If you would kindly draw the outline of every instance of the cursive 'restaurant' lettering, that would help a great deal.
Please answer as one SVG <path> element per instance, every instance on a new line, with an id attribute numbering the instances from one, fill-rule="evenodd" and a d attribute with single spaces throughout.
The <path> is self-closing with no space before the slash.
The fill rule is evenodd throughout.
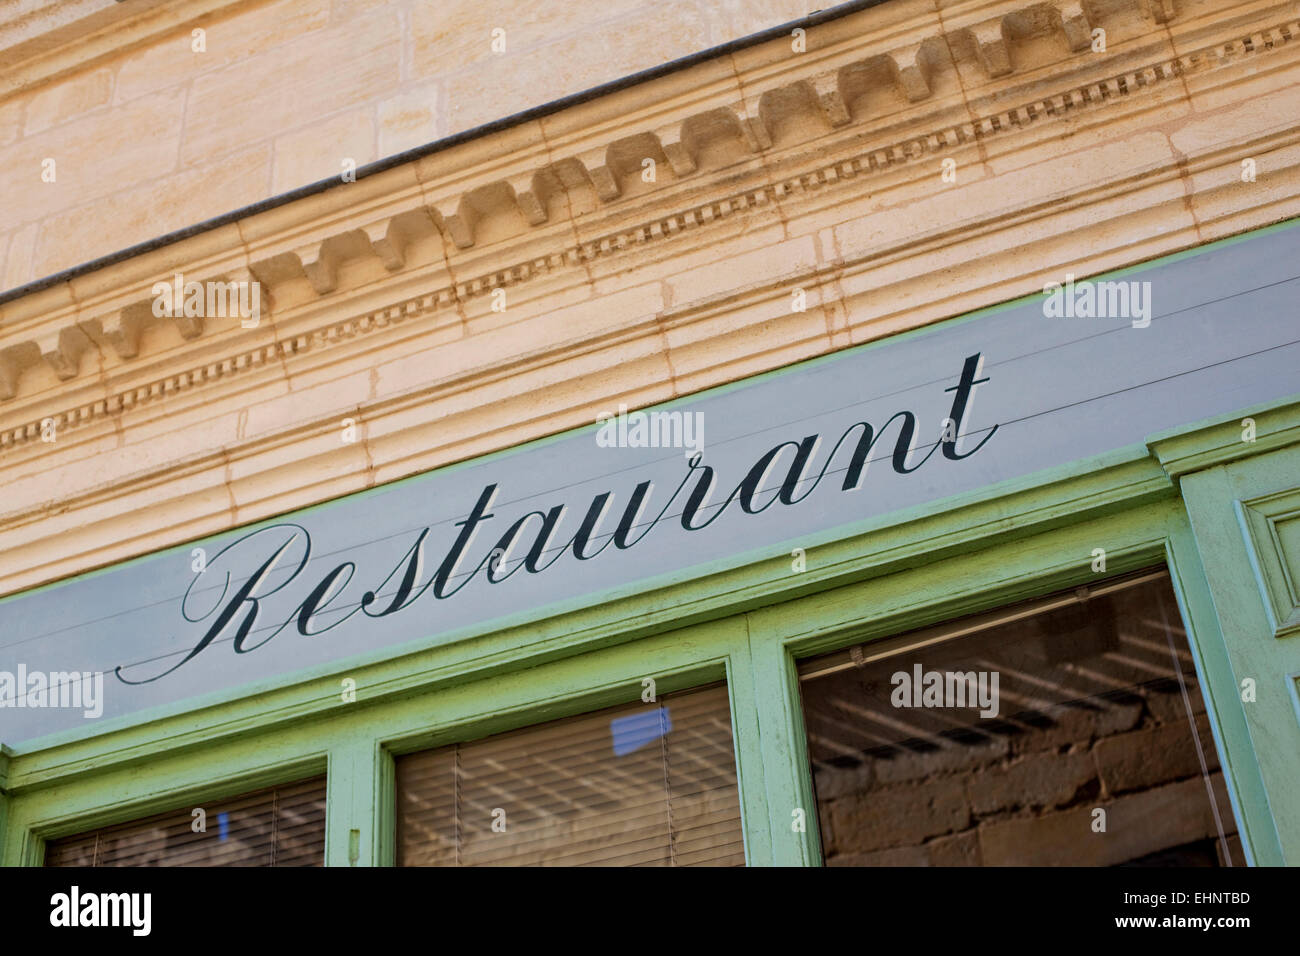
<path id="1" fill-rule="evenodd" d="M 686 461 L 685 474 L 656 509 L 654 482 L 639 480 L 613 524 L 614 491 L 595 494 L 567 541 L 563 526 L 573 527 L 568 503 L 503 518 L 493 511 L 498 484 L 484 486 L 469 513 L 454 524 L 455 536 L 433 573 L 426 578 L 426 550 L 433 529 L 422 528 L 398 563 L 374 587 L 347 601 L 342 597 L 359 573 L 356 563 L 344 560 L 312 583 L 291 613 L 263 621 L 265 599 L 295 584 L 311 559 L 312 537 L 300 524 L 282 523 L 252 531 L 224 547 L 194 579 L 181 600 L 181 615 L 187 623 L 207 627 L 180 659 L 159 671 L 158 662 L 116 667 L 115 674 L 125 684 L 144 684 L 159 680 L 181 668 L 213 644 L 228 639 L 235 654 L 251 653 L 291 627 L 308 639 L 336 629 L 359 614 L 376 619 L 404 612 L 431 591 L 435 600 L 450 599 L 481 575 L 491 585 L 503 584 L 518 573 L 542 574 L 567 555 L 580 562 L 595 560 L 611 545 L 620 550 L 633 548 L 678 507 L 675 518 L 687 532 L 703 531 L 731 509 L 756 516 L 779 504 L 793 507 L 808 498 L 829 475 L 846 492 L 861 488 L 874 450 L 894 423 L 898 424 L 889 462 L 895 473 L 908 475 L 922 467 L 938 452 L 955 462 L 981 451 L 1001 426 L 994 424 L 972 448 L 958 450 L 975 387 L 990 381 L 981 377 L 982 355 L 967 356 L 956 385 L 944 390 L 954 395 L 941 435 L 917 461 L 917 419 L 912 411 L 899 411 L 877 428 L 863 420 L 848 425 L 816 467 L 823 440 L 819 433 L 785 441 L 764 452 L 724 497 L 717 501 L 720 477 L 698 451 Z M 327 616 L 336 616 L 332 623 L 320 623 Z"/>

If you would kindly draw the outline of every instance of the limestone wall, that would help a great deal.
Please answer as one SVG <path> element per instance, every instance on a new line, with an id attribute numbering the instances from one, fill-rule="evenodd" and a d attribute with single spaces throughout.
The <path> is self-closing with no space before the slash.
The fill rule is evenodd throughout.
<path id="1" fill-rule="evenodd" d="M 98 57 L 91 51 L 48 78 L 35 71 L 43 54 L 29 49 L 57 12 L 0 21 L 0 209 L 0 291 L 319 180 L 340 175 L 346 160 L 359 166 L 805 15 L 819 5 L 815 0 L 564 0 L 226 0 L 222 3 L 176 4 L 199 13 L 164 27 L 130 18 L 140 0 L 100 0 L 98 25 L 111 41 Z M 56 182 L 42 182 L 42 161 L 54 158 Z M 493 52 L 495 29 L 504 30 L 504 51 Z M 195 52 L 194 29 L 204 29 L 202 52 Z"/>

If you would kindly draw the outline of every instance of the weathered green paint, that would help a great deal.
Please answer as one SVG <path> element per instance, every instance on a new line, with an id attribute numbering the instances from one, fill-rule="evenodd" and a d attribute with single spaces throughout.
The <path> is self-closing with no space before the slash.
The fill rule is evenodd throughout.
<path id="1" fill-rule="evenodd" d="M 1248 552 L 1274 636 L 1284 638 L 1300 635 L 1300 595 L 1297 591 L 1300 568 L 1300 488 L 1290 488 L 1281 492 L 1241 502 L 1238 507 L 1240 519 L 1247 533 Z"/>
<path id="2" fill-rule="evenodd" d="M 364 738 L 356 739 L 346 738 L 330 750 L 327 773 L 327 813 L 330 817 L 326 831 L 325 866 L 371 866 L 380 863 L 381 834 L 379 828 L 383 821 L 379 811 L 383 776 L 383 751 L 376 741 Z"/>
<path id="3" fill-rule="evenodd" d="M 1203 606 L 1183 609 L 1191 628 L 1218 628 L 1217 639 L 1193 641 L 1193 652 L 1206 656 L 1204 666 L 1220 678 L 1211 685 L 1215 735 L 1242 804 L 1236 806 L 1253 862 L 1269 865 L 1300 863 L 1300 723 L 1294 675 L 1300 672 L 1300 640 L 1270 613 L 1269 603 L 1278 599 L 1276 575 L 1286 572 L 1292 583 L 1300 578 L 1300 568 L 1281 543 L 1258 533 L 1257 515 L 1286 515 L 1288 504 L 1300 498 L 1300 401 L 1294 400 L 1235 414 L 1151 439 L 1151 449 L 1179 484 L 1193 540 L 1183 544 L 1182 553 L 1199 561 L 1197 595 Z M 1255 681 L 1257 700 L 1244 703 L 1242 681 Z M 1246 418 L 1254 424 L 1253 436 L 1246 431 Z"/>
<path id="4" fill-rule="evenodd" d="M 748 634 L 743 617 L 737 617 L 728 641 L 727 679 L 731 706 L 732 728 L 736 755 L 741 809 L 747 860 L 750 865 L 771 865 L 773 858 L 772 837 L 769 829 L 770 807 L 765 781 L 760 715 L 764 708 L 753 677 L 753 663 Z"/>
<path id="5" fill-rule="evenodd" d="M 765 640 L 762 629 L 750 618 L 750 643 L 753 693 L 759 702 L 759 747 L 762 755 L 763 783 L 768 806 L 772 859 L 774 865 L 812 865 L 820 861 L 816 812 L 807 760 L 793 661 L 781 640 Z M 796 811 L 800 812 L 803 825 L 801 831 L 794 828 Z"/>
<path id="6" fill-rule="evenodd" d="M 1293 676 L 1300 671 L 1300 643 L 1294 636 L 1278 638 L 1267 611 L 1265 593 L 1257 570 L 1261 559 L 1251 540 L 1243 509 L 1251 502 L 1300 487 L 1300 448 L 1293 447 L 1233 463 L 1219 465 L 1182 477 L 1182 491 L 1234 677 L 1236 705 L 1242 707 L 1267 797 L 1272 804 L 1282 860 L 1300 864 L 1300 728 L 1294 706 Z M 1258 700 L 1242 704 L 1242 681 L 1254 680 Z"/>
<path id="7" fill-rule="evenodd" d="M 1189 643 L 1195 662 L 1208 712 L 1215 716 L 1210 725 L 1224 771 L 1248 864 L 1281 865 L 1284 861 L 1256 757 L 1223 632 L 1219 625 L 1202 562 L 1190 525 L 1183 516 L 1169 539 L 1167 560 L 1183 620 L 1187 625 Z"/>

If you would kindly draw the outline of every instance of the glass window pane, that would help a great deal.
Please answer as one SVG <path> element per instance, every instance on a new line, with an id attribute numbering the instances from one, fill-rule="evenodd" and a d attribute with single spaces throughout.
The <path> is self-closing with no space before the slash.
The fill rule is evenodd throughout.
<path id="1" fill-rule="evenodd" d="M 800 665 L 800 683 L 825 861 L 829 865 L 1240 865 L 1244 862 L 1194 665 L 1167 573 L 1152 572 L 1024 606 L 806 661 Z"/>
<path id="2" fill-rule="evenodd" d="M 631 866 L 744 865 L 744 853 L 726 685 L 660 696 L 656 702 L 620 706 L 474 741 L 397 757 L 397 865 L 582 865 Z"/>
<path id="3" fill-rule="evenodd" d="M 326 781 L 325 776 L 216 801 L 207 801 L 135 821 L 46 842 L 45 866 L 322 866 L 324 861 Z"/>

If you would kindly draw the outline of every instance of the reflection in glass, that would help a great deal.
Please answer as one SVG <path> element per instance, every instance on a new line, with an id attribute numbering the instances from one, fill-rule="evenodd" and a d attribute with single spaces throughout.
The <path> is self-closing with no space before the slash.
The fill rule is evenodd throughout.
<path id="1" fill-rule="evenodd" d="M 800 682 L 825 862 L 829 865 L 979 865 L 1212 866 L 1244 863 L 1196 672 L 1167 574 L 1161 570 L 1120 581 L 803 662 Z"/>
<path id="2" fill-rule="evenodd" d="M 659 696 L 656 702 L 630 704 L 397 758 L 397 861 L 399 865 L 567 865 L 634 866 L 744 865 L 744 856 L 728 699 L 725 684 Z"/>
<path id="3" fill-rule="evenodd" d="M 46 842 L 45 866 L 264 866 L 287 867 L 324 865 L 326 778 L 321 777 L 219 800 L 201 801 L 174 811 Z"/>

